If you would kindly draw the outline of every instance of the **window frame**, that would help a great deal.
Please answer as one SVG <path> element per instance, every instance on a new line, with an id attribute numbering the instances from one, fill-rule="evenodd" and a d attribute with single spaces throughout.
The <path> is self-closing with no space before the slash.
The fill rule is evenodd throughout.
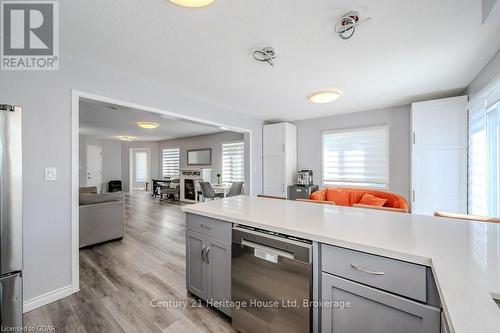
<path id="1" fill-rule="evenodd" d="M 177 177 L 180 177 L 181 161 L 181 151 L 180 147 L 167 147 L 169 148 L 164 147 L 161 149 L 161 153 L 162 169 L 161 167 L 162 178 L 170 177 L 170 179 Z M 177 175 L 173 176 L 166 176 L 164 172 L 164 152 L 167 150 L 174 150 L 174 149 L 178 150 L 178 164 Z"/>
<path id="2" fill-rule="evenodd" d="M 353 127 L 337 129 L 333 129 L 321 131 L 321 187 L 330 187 L 334 186 L 343 187 L 369 188 L 371 189 L 390 190 L 390 168 L 391 170 L 390 161 L 390 124 L 386 123 L 386 124 L 358 127 Z M 325 173 L 324 154 L 325 144 L 325 136 L 331 134 L 351 132 L 360 132 L 365 131 L 371 129 L 382 129 L 386 130 L 387 138 L 386 146 L 387 158 L 386 183 L 380 186 L 376 186 L 375 183 L 362 183 L 360 182 L 356 183 L 352 182 L 332 181 L 328 181 L 326 183 L 324 177 Z"/>
<path id="3" fill-rule="evenodd" d="M 235 140 L 223 141 L 220 146 L 221 148 L 221 182 L 224 183 L 224 173 L 223 169 L 224 165 L 224 144 L 239 143 L 243 144 L 243 178 L 241 181 L 245 182 L 245 174 L 246 170 L 245 165 L 245 152 L 246 154 L 245 147 L 245 140 L 243 139 L 241 140 Z M 233 179 L 230 183 L 235 182 Z"/>

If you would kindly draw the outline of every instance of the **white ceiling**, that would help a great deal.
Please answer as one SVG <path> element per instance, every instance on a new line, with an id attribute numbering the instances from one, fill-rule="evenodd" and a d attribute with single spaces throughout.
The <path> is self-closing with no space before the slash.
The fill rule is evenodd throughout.
<path id="1" fill-rule="evenodd" d="M 61 3 L 61 53 L 92 62 L 98 62 L 115 69 L 137 73 L 143 79 L 163 86 L 172 91 L 266 120 L 277 119 L 293 120 L 405 104 L 413 101 L 459 93 L 465 88 L 500 47 L 500 24 L 496 22 L 481 25 L 481 0 L 248 0 L 216 0 L 211 6 L 200 9 L 188 9 L 174 5 L 167 0 L 66 0 Z M 340 40 L 333 32 L 334 21 L 351 8 L 359 10 L 362 16 L 372 16 L 372 20 L 360 26 L 353 39 Z M 311 104 L 306 98 L 309 93 L 326 88 L 337 88 L 344 92 L 343 97 L 332 104 L 322 105 Z M 272 45 L 277 49 L 278 58 L 274 67 L 253 60 L 250 53 L 254 47 Z"/>
<path id="2" fill-rule="evenodd" d="M 84 100 L 80 102 L 80 111 L 79 115 L 80 123 L 80 134 L 87 135 L 103 139 L 120 140 L 117 136 L 124 136 L 133 137 L 133 141 L 157 141 L 223 132 L 225 129 L 173 118 L 168 118 L 151 112 L 105 103 L 97 102 L 89 100 Z M 158 123 L 159 127 L 155 129 L 144 129 L 137 126 L 139 121 L 153 122 Z"/>

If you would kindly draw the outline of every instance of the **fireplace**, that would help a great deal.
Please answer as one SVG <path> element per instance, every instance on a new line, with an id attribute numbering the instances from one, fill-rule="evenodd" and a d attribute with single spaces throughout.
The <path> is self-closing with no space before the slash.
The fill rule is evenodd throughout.
<path id="1" fill-rule="evenodd" d="M 195 201 L 196 199 L 195 180 L 193 179 L 185 179 L 184 184 L 184 198 L 187 200 L 191 200 Z"/>
<path id="2" fill-rule="evenodd" d="M 212 170 L 203 168 L 201 169 L 180 169 L 180 200 L 184 202 L 189 202 L 194 203 L 198 201 L 198 197 L 197 193 L 200 189 L 199 183 L 202 181 L 211 182 L 211 178 Z"/>

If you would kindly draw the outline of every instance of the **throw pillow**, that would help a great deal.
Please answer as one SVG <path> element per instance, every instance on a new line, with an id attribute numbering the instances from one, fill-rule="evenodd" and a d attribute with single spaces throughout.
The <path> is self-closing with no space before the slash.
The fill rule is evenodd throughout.
<path id="1" fill-rule="evenodd" d="M 370 194 L 364 194 L 361 199 L 359 203 L 359 204 L 368 205 L 372 206 L 383 207 L 387 201 L 387 199 L 383 199 Z"/>

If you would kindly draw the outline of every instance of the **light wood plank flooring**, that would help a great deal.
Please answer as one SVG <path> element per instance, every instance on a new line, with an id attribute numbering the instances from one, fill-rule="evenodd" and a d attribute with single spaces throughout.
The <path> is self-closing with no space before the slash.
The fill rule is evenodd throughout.
<path id="1" fill-rule="evenodd" d="M 231 327 L 229 319 L 217 311 L 204 306 L 183 308 L 173 307 L 151 307 L 152 300 L 186 301 L 190 304 L 194 299 L 187 295 L 185 284 L 185 215 L 180 210 L 180 206 L 165 201 L 157 202 L 145 192 L 127 196 L 126 209 L 126 235 L 123 240 L 110 242 L 80 250 L 80 292 L 25 314 L 24 325 L 35 327 L 55 327 L 56 332 L 107 332 L 160 332 L 164 333 L 185 332 L 235 332 Z"/>

